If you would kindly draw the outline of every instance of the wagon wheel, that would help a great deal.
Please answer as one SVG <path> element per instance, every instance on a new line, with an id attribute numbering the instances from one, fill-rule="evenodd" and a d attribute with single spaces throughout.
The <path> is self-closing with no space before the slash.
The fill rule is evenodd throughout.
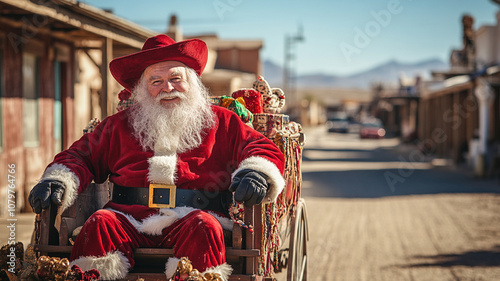
<path id="1" fill-rule="evenodd" d="M 290 239 L 290 248 L 288 264 L 287 279 L 289 281 L 307 281 L 307 271 L 308 259 L 307 254 L 308 228 L 306 208 L 304 199 L 300 198 L 298 202 L 296 212 L 294 217 Z"/>

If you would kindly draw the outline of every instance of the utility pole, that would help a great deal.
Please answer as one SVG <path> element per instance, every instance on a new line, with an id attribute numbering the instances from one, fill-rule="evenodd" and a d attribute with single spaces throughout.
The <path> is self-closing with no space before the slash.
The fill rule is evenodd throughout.
<path id="1" fill-rule="evenodd" d="M 284 55 L 283 82 L 283 89 L 286 96 L 287 102 L 287 107 L 292 108 L 296 107 L 300 101 L 298 96 L 295 90 L 295 86 L 296 80 L 294 68 L 292 66 L 292 62 L 296 57 L 294 47 L 296 43 L 304 41 L 303 30 L 301 25 L 299 25 L 296 35 L 285 35 Z"/>

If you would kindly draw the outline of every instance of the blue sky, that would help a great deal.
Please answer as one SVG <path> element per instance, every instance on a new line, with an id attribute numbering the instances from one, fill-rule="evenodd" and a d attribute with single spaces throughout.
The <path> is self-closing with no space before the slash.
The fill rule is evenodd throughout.
<path id="1" fill-rule="evenodd" d="M 461 18 L 466 12 L 475 18 L 474 28 L 496 24 L 496 15 L 500 7 L 489 0 L 353 0 L 349 1 L 329 0 L 279 0 L 269 1 L 253 0 L 194 0 L 180 1 L 158 0 L 85 0 L 81 1 L 99 8 L 111 8 L 115 14 L 157 32 L 165 32 L 170 15 L 176 14 L 184 34 L 216 33 L 221 39 L 260 39 L 265 43 L 261 53 L 263 59 L 269 59 L 279 64 L 284 62 L 284 47 L 285 35 L 296 35 L 299 25 L 303 27 L 304 41 L 295 44 L 294 48 L 296 57 L 294 67 L 299 74 L 322 72 L 329 74 L 346 75 L 367 69 L 392 59 L 407 63 L 433 58 L 438 58 L 447 62 L 452 49 L 461 47 Z"/>

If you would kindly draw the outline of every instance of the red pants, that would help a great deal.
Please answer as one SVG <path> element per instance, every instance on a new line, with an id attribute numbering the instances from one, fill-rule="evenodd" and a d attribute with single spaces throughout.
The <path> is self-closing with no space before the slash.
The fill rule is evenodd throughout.
<path id="1" fill-rule="evenodd" d="M 225 263 L 225 250 L 222 227 L 215 217 L 204 211 L 194 210 L 164 229 L 161 235 L 156 236 L 140 233 L 124 215 L 103 209 L 96 212 L 87 220 L 74 244 L 71 255 L 71 260 L 86 258 L 93 258 L 104 257 L 110 253 L 120 251 L 128 260 L 130 268 L 134 267 L 133 250 L 139 247 L 154 247 L 173 248 L 175 258 L 187 257 L 191 260 L 193 267 L 203 272 L 208 268 L 220 265 Z"/>

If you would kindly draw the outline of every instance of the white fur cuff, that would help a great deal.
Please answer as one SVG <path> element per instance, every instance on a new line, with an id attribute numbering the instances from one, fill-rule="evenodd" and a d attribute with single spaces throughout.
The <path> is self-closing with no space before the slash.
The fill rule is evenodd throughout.
<path id="1" fill-rule="evenodd" d="M 111 280 L 122 279 L 126 277 L 130 268 L 130 264 L 128 260 L 124 255 L 124 254 L 118 251 L 106 253 L 106 256 L 100 257 L 91 256 L 83 257 L 78 258 L 71 262 L 71 266 L 73 265 L 77 265 L 84 271 L 94 268 L 98 270 L 101 275 L 99 280 Z"/>
<path id="2" fill-rule="evenodd" d="M 177 265 L 180 260 L 179 258 L 171 257 L 170 257 L 166 263 L 165 266 L 165 274 L 168 281 L 175 273 L 177 268 Z"/>
<path id="3" fill-rule="evenodd" d="M 206 273 L 216 273 L 220 274 L 223 281 L 228 281 L 229 277 L 231 274 L 233 270 L 231 266 L 229 264 L 225 263 L 214 267 L 208 268 L 201 274 L 203 275 Z"/>
<path id="4" fill-rule="evenodd" d="M 77 176 L 66 166 L 62 164 L 54 164 L 46 169 L 42 177 L 42 180 L 59 180 L 64 184 L 66 188 L 63 197 L 61 209 L 64 210 L 66 209 L 74 203 L 78 195 L 78 189 L 80 185 L 80 182 Z"/>
<path id="5" fill-rule="evenodd" d="M 229 264 L 225 263 L 220 265 L 209 268 L 208 268 L 203 272 L 200 274 L 203 275 L 206 273 L 219 273 L 223 281 L 228 281 L 231 274 L 233 270 L 231 266 Z M 165 265 L 165 274 L 168 280 L 170 278 L 175 274 L 177 267 L 177 265 L 180 260 L 179 258 L 171 257 L 171 259 L 170 257 Z"/>
<path id="6" fill-rule="evenodd" d="M 278 196 L 284 188 L 285 184 L 284 178 L 276 165 L 270 161 L 262 157 L 252 156 L 242 161 L 239 166 L 232 175 L 232 179 L 240 170 L 249 169 L 257 171 L 263 173 L 269 177 L 269 188 L 263 203 L 274 202 Z"/>

